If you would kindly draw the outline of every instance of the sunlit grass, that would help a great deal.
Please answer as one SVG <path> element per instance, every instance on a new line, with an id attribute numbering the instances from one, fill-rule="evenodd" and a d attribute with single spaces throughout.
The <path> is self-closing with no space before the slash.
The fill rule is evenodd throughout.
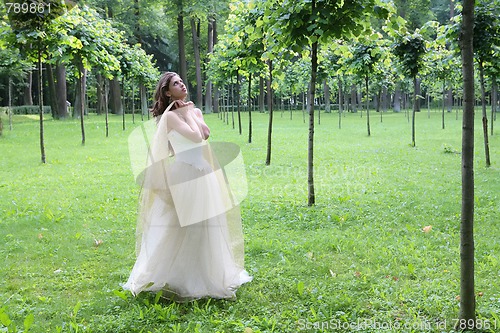
<path id="1" fill-rule="evenodd" d="M 184 304 L 167 303 L 147 293 L 135 298 L 121 290 L 134 261 L 134 234 L 138 191 L 129 166 L 127 138 L 134 125 L 128 115 L 126 131 L 122 130 L 121 117 L 111 117 L 110 137 L 105 137 L 104 116 L 90 115 L 86 120 L 86 144 L 82 147 L 79 120 L 45 121 L 47 164 L 40 164 L 38 120 L 16 115 L 13 132 L 5 128 L 0 141 L 0 210 L 1 264 L 0 309 L 19 329 L 30 314 L 34 317 L 32 332 L 159 332 L 346 332 L 345 325 L 353 325 L 362 332 L 381 332 L 379 325 L 390 325 L 394 332 L 409 331 L 450 332 L 458 314 L 459 274 L 459 235 L 461 188 L 460 160 L 461 140 L 461 120 L 453 113 L 446 114 L 446 129 L 441 129 L 441 113 L 424 111 L 417 115 L 415 148 L 411 147 L 411 127 L 404 114 L 384 113 L 382 123 L 379 114 L 371 113 L 371 137 L 367 136 L 365 114 L 345 114 L 339 130 L 337 113 L 323 114 L 315 132 L 315 168 L 316 206 L 307 208 L 307 145 L 308 129 L 301 112 L 274 114 L 272 165 L 265 166 L 268 114 L 254 113 L 253 140 L 249 145 L 247 115 L 243 114 L 243 134 L 222 122 L 215 114 L 205 116 L 214 141 L 230 141 L 240 145 L 245 162 L 249 192 L 242 209 L 246 245 L 246 266 L 255 280 L 239 289 L 237 302 L 207 300 Z M 500 192 L 498 134 L 489 138 L 493 166 L 486 169 L 479 118 L 476 123 L 475 179 L 476 183 L 476 283 L 478 315 L 497 327 L 500 310 L 498 255 L 500 248 L 498 237 L 500 211 L 498 203 Z M 425 226 L 433 226 L 429 232 L 422 231 Z M 398 324 L 408 330 L 396 330 Z"/>

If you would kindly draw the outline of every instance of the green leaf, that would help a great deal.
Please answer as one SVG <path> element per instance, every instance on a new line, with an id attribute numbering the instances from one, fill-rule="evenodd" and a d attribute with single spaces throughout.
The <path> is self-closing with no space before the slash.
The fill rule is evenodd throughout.
<path id="1" fill-rule="evenodd" d="M 25 333 L 29 331 L 29 330 L 32 326 L 34 322 L 34 315 L 31 313 L 27 315 L 24 321 L 24 327 Z"/>
<path id="2" fill-rule="evenodd" d="M 304 291 L 304 283 L 303 281 L 299 281 L 297 285 L 297 289 L 299 296 L 302 296 Z"/>

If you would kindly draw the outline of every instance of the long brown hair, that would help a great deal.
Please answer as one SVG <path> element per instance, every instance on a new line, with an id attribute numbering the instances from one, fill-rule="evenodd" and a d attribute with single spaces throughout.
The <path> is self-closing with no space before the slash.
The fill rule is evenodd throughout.
<path id="1" fill-rule="evenodd" d="M 152 115 L 155 117 L 161 116 L 165 110 L 172 101 L 170 97 L 166 95 L 166 91 L 168 91 L 171 79 L 178 74 L 174 72 L 165 72 L 160 78 L 158 83 L 156 89 L 154 97 L 155 101 L 151 110 Z"/>

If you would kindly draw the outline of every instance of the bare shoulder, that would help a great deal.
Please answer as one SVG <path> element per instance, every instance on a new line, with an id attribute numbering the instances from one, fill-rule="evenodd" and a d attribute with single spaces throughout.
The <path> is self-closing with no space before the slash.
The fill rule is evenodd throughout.
<path id="1" fill-rule="evenodd" d="M 193 110 L 196 115 L 197 116 L 201 118 L 203 118 L 203 116 L 202 111 L 198 108 L 194 108 Z"/>

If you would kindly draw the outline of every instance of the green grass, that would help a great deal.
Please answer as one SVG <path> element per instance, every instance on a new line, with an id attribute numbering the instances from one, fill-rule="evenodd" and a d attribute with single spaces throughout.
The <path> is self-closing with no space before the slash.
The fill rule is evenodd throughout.
<path id="1" fill-rule="evenodd" d="M 255 280 L 239 289 L 237 301 L 205 300 L 183 304 L 171 303 L 147 293 L 134 298 L 119 287 L 127 278 L 135 259 L 134 238 L 138 191 L 130 169 L 127 138 L 134 126 L 127 115 L 127 130 L 121 130 L 121 117 L 111 117 L 110 137 L 104 138 L 104 117 L 93 115 L 86 118 L 86 146 L 81 146 L 80 124 L 77 120 L 45 121 L 47 164 L 40 164 L 37 117 L 14 116 L 14 131 L 9 131 L 4 116 L 4 132 L 0 140 L 0 305 L 0 332 L 11 320 L 10 331 L 51 332 L 347 332 L 452 332 L 459 309 L 459 236 L 461 192 L 461 118 L 455 120 L 455 113 L 446 114 L 446 129 L 441 129 L 441 113 L 424 111 L 416 116 L 416 147 L 411 147 L 411 128 L 404 114 L 384 113 L 382 122 L 376 113 L 372 112 L 371 137 L 366 136 L 366 114 L 346 114 L 339 130 L 337 114 L 321 114 L 321 123 L 315 130 L 315 168 L 316 206 L 307 208 L 307 126 L 302 119 L 302 112 L 274 114 L 272 165 L 265 166 L 268 114 L 254 113 L 253 143 L 247 143 L 248 120 L 243 114 L 243 135 L 213 115 L 206 116 L 214 140 L 234 142 L 241 146 L 246 167 L 249 192 L 242 209 L 246 248 L 246 267 Z M 485 167 L 480 120 L 477 116 L 475 165 L 476 203 L 475 209 L 477 314 L 490 332 L 500 331 L 499 242 L 500 216 L 499 135 L 490 136 L 492 167 Z M 421 228 L 430 225 L 433 229 L 426 234 Z"/>

